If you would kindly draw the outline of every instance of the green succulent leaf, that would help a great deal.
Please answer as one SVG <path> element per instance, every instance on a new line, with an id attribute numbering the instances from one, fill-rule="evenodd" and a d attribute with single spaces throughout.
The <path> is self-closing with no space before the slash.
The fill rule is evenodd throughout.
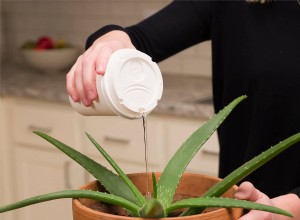
<path id="1" fill-rule="evenodd" d="M 153 198 L 147 200 L 147 202 L 143 208 L 139 211 L 141 217 L 148 218 L 161 218 L 165 217 L 164 214 L 165 213 L 162 205 L 157 199 Z"/>
<path id="2" fill-rule="evenodd" d="M 233 186 L 243 179 L 251 173 L 266 163 L 279 154 L 283 151 L 287 149 L 291 146 L 300 141 L 300 133 L 297 133 L 274 146 L 247 162 L 231 173 L 227 176 L 221 181 L 209 189 L 203 196 L 210 196 L 208 197 L 220 196 Z"/>
<path id="3" fill-rule="evenodd" d="M 123 198 L 110 194 L 99 192 L 88 190 L 64 190 L 66 191 L 62 191 L 41 195 L 37 196 L 19 201 L 15 203 L 8 205 L 0 207 L 0 213 L 1 213 L 21 208 L 35 204 L 44 202 L 52 200 L 67 198 L 84 198 L 91 199 L 116 205 L 120 206 L 126 209 L 132 213 L 136 215 L 140 215 L 139 214 L 140 207 L 133 203 Z"/>
<path id="4" fill-rule="evenodd" d="M 265 151 L 259 155 L 255 157 L 238 168 L 231 173 L 222 180 L 209 189 L 202 197 L 218 197 L 222 195 L 234 185 L 239 182 L 251 173 L 263 165 L 282 152 L 287 149 L 291 146 L 300 141 L 300 133 L 297 133 Z M 202 209 L 197 209 L 191 208 L 184 213 L 184 215 L 190 215 L 200 213 L 204 210 Z"/>
<path id="5" fill-rule="evenodd" d="M 230 113 L 240 102 L 246 98 L 246 96 L 241 96 L 233 101 L 210 120 L 205 124 L 193 133 L 183 144 L 177 151 L 168 163 L 163 172 L 158 182 L 157 192 L 157 196 L 158 200 L 162 202 L 162 204 L 165 209 L 171 205 L 176 189 L 182 175 L 190 161 L 201 147 L 209 138 Z"/>
<path id="6" fill-rule="evenodd" d="M 33 132 L 38 135 L 52 144 L 68 156 L 79 164 L 95 177 L 110 193 L 119 196 L 137 204 L 139 204 L 139 201 L 125 182 L 117 175 L 100 164 L 81 153 L 63 143 L 48 135 L 38 131 Z"/>
<path id="7" fill-rule="evenodd" d="M 270 212 L 291 217 L 293 217 L 294 216 L 290 213 L 284 210 L 271 206 L 261 204 L 243 200 L 239 200 L 226 198 L 211 198 L 205 197 L 207 198 L 193 198 L 182 200 L 172 204 L 170 207 L 168 207 L 166 211 L 169 213 L 170 212 L 177 209 L 191 207 L 200 208 L 215 207 L 234 208 L 238 208 L 251 209 Z"/>
<path id="8" fill-rule="evenodd" d="M 0 213 L 47 201 L 65 198 L 87 198 L 120 206 L 126 209 L 134 216 L 138 216 L 152 218 L 158 218 L 167 217 L 169 213 L 175 210 L 183 208 L 189 208 L 187 211 L 183 212 L 182 216 L 200 213 L 207 207 L 238 207 L 248 209 L 260 210 L 292 217 L 290 213 L 275 207 L 265 205 L 247 201 L 224 198 L 215 198 L 221 196 L 234 185 L 261 166 L 294 144 L 300 141 L 300 133 L 294 135 L 267 150 L 246 163 L 209 189 L 201 198 L 192 198 L 179 201 L 172 204 L 174 195 L 181 177 L 189 163 L 197 152 L 238 104 L 247 97 L 241 96 L 233 101 L 206 123 L 192 134 L 177 151 L 166 166 L 158 182 L 158 184 L 154 173 L 152 173 L 153 194 L 153 198 L 146 199 L 122 170 L 100 145 L 88 134 L 86 134 L 90 140 L 115 170 L 117 174 L 114 173 L 98 163 L 81 153 L 59 141 L 41 132 L 35 131 L 35 133 L 52 144 L 83 167 L 97 179 L 111 194 L 101 192 L 86 190 L 68 190 L 46 194 L 22 200 L 12 204 L 0 207 Z"/>
<path id="9" fill-rule="evenodd" d="M 109 163 L 119 175 L 127 186 L 128 186 L 138 200 L 139 201 L 139 205 L 142 206 L 146 204 L 146 199 L 136 187 L 133 183 L 123 171 L 110 156 L 94 139 L 92 136 L 87 133 L 86 134 L 87 136 L 90 140 L 103 156 Z M 120 188 L 118 189 L 121 191 L 124 189 Z"/>
<path id="10" fill-rule="evenodd" d="M 157 180 L 155 175 L 152 171 L 152 178 L 153 192 L 153 198 L 155 198 L 156 200 L 157 196 Z"/>

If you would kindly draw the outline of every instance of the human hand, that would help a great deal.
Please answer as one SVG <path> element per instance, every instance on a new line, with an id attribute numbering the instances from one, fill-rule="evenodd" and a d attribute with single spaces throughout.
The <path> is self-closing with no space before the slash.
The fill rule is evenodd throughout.
<path id="1" fill-rule="evenodd" d="M 67 92 L 74 102 L 81 100 L 84 105 L 88 107 L 98 96 L 96 88 L 96 74 L 103 75 L 105 72 L 107 64 L 109 58 L 112 53 L 119 49 L 130 48 L 135 48 L 131 42 L 130 38 L 125 32 L 116 30 L 107 33 L 96 40 L 91 47 L 86 50 L 81 56 L 79 56 L 76 62 L 68 73 L 66 77 L 66 84 Z"/>
<path id="2" fill-rule="evenodd" d="M 233 196 L 237 199 L 246 200 L 263 204 L 268 205 L 274 206 L 285 210 L 293 214 L 294 216 L 293 220 L 300 220 L 300 200 L 298 196 L 294 194 L 288 194 L 271 199 L 266 195 L 257 189 L 249 182 L 243 182 Z M 260 211 L 255 210 L 251 210 L 250 212 L 238 219 L 241 220 L 291 220 L 291 218 L 284 216 L 276 214 Z"/>

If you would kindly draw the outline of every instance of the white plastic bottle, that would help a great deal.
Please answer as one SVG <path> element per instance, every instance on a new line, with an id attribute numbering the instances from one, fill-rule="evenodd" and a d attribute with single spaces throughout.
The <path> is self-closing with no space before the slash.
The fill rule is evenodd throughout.
<path id="1" fill-rule="evenodd" d="M 96 82 L 98 97 L 98 99 L 94 101 L 90 107 L 86 107 L 80 102 L 74 102 L 70 97 L 69 99 L 71 104 L 74 109 L 83 115 L 96 115 L 100 116 L 109 115 L 118 115 L 126 118 L 133 119 L 142 117 L 143 114 L 148 114 L 156 107 L 158 102 L 161 98 L 163 90 L 163 82 L 161 73 L 156 63 L 152 61 L 151 57 L 135 49 L 121 49 L 114 52 L 111 56 L 108 62 L 105 74 L 103 76 L 99 75 L 96 76 Z"/>

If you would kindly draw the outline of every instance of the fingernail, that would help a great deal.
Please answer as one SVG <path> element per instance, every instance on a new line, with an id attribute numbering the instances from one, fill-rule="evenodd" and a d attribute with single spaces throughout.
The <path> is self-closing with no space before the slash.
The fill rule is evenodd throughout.
<path id="1" fill-rule="evenodd" d="M 98 66 L 96 70 L 97 74 L 102 75 L 104 74 L 104 67 L 102 66 Z"/>
<path id="2" fill-rule="evenodd" d="M 88 91 L 87 94 L 88 99 L 91 101 L 92 101 L 96 98 L 96 94 L 94 92 L 90 91 Z"/>
<path id="3" fill-rule="evenodd" d="M 89 100 L 83 99 L 82 102 L 84 106 L 88 107 L 92 104 L 91 103 Z"/>
<path id="4" fill-rule="evenodd" d="M 75 95 L 71 95 L 71 97 L 74 102 L 78 102 L 79 101 L 79 97 L 78 97 Z"/>

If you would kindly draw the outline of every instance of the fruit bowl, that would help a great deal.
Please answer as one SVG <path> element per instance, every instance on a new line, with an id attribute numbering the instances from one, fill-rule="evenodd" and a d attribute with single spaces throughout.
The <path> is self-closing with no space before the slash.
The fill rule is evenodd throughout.
<path id="1" fill-rule="evenodd" d="M 52 73 L 64 71 L 71 67 L 75 62 L 78 55 L 78 51 L 77 48 L 71 47 L 69 48 L 49 49 L 49 50 L 27 49 L 22 49 L 21 52 L 23 56 L 25 61 L 32 67 L 42 72 Z"/>

